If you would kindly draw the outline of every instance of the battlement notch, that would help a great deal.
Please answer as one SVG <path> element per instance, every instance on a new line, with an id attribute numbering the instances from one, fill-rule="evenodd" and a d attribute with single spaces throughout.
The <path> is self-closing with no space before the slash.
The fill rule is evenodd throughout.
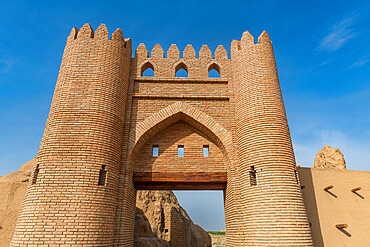
<path id="1" fill-rule="evenodd" d="M 126 43 L 131 43 L 131 39 L 126 39 L 124 38 L 122 30 L 118 28 L 112 34 L 110 40 L 109 37 L 109 33 L 105 24 L 100 24 L 96 31 L 94 32 L 89 23 L 85 23 L 80 30 L 75 27 L 73 27 L 67 39 L 67 43 L 68 42 L 75 40 L 97 40 L 104 41 L 102 40 L 118 41 L 124 43 L 126 48 Z"/>

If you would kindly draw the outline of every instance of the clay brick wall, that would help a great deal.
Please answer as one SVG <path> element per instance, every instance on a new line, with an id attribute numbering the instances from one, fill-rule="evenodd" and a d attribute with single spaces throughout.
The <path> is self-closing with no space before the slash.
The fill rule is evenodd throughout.
<path id="1" fill-rule="evenodd" d="M 37 158 L 39 170 L 37 179 L 31 179 L 21 213 L 19 217 L 13 238 L 10 246 L 112 246 L 114 238 L 114 227 L 121 148 L 123 130 L 124 110 L 128 81 L 131 52 L 131 45 L 130 40 L 125 40 L 120 29 L 114 32 L 109 41 L 106 26 L 102 25 L 94 32 L 87 23 L 79 30 L 73 28 L 66 45 L 52 104 Z M 107 173 L 103 186 L 98 184 L 101 170 L 104 165 Z"/>
<path id="2" fill-rule="evenodd" d="M 167 52 L 167 57 L 164 57 L 164 51 L 158 43 L 151 52 L 150 57 L 144 44 L 140 44 L 136 51 L 131 67 L 131 82 L 133 90 L 128 92 L 132 98 L 131 115 L 131 126 L 145 119 L 154 113 L 178 101 L 186 102 L 200 109 L 220 123 L 226 128 L 230 128 L 229 105 L 229 98 L 230 98 L 228 81 L 232 77 L 231 70 L 231 64 L 226 51 L 222 46 L 218 46 L 213 57 L 207 45 L 203 45 L 197 58 L 193 47 L 189 45 L 185 48 L 182 58 L 180 58 L 180 53 L 176 45 L 172 45 Z M 179 65 L 184 65 L 188 73 L 188 77 L 175 77 L 176 69 Z M 208 70 L 215 68 L 220 72 L 220 78 L 208 78 Z M 154 69 L 154 77 L 142 77 L 143 70 L 150 67 Z"/>
<path id="3" fill-rule="evenodd" d="M 201 132 L 184 122 L 180 121 L 164 130 L 159 133 L 146 143 L 139 152 L 138 156 L 135 162 L 134 172 L 226 172 L 226 166 L 224 157 L 218 146 L 209 138 Z M 159 153 L 158 157 L 153 157 L 152 153 L 153 145 L 157 145 L 159 149 Z M 184 145 L 184 157 L 178 157 L 178 145 Z M 209 148 L 209 157 L 204 157 L 203 152 L 203 145 L 207 145 Z"/>
<path id="4" fill-rule="evenodd" d="M 217 165 L 214 161 L 207 164 L 207 171 L 225 171 L 229 160 L 225 161 L 225 144 L 210 130 L 199 123 L 199 119 L 215 126 L 218 131 L 224 132 L 223 128 L 231 130 L 229 113 L 230 109 L 229 102 L 230 98 L 229 81 L 231 77 L 231 64 L 225 49 L 221 45 L 216 49 L 214 57 L 207 46 L 202 46 L 197 59 L 195 51 L 188 45 L 183 54 L 183 58 L 180 58 L 180 53 L 175 45 L 171 46 L 165 59 L 163 50 L 158 44 L 153 48 L 150 58 L 144 44 L 140 44 L 131 63 L 131 72 L 127 99 L 122 151 L 122 169 L 121 174 L 123 174 L 119 195 L 116 220 L 116 241 L 123 246 L 130 246 L 131 232 L 131 223 L 134 216 L 132 208 L 134 208 L 136 196 L 132 196 L 128 184 L 132 187 L 132 175 L 134 171 L 144 171 L 135 168 L 136 164 L 145 165 L 147 171 L 154 171 L 157 163 L 152 165 L 147 161 L 143 163 L 141 159 L 145 156 L 150 157 L 152 144 L 146 143 L 157 134 L 169 127 L 179 121 L 184 121 L 190 129 L 196 130 L 197 134 L 192 136 L 199 139 L 199 145 L 196 149 L 201 152 L 195 156 L 203 156 L 202 149 L 203 143 L 200 139 L 205 138 L 210 144 L 210 150 L 217 150 L 217 146 L 222 150 L 217 153 L 217 159 L 221 159 L 220 153 L 222 152 L 222 163 Z M 190 106 L 199 111 L 195 116 L 200 116 L 198 120 L 182 115 L 169 113 L 174 105 L 181 102 L 185 103 L 185 107 Z M 144 125 L 150 128 L 145 132 L 149 134 L 142 143 L 137 139 L 139 135 L 136 131 L 144 121 L 148 121 Z M 188 72 L 188 78 L 175 78 L 176 67 L 180 64 L 185 64 Z M 163 122 L 157 125 L 149 119 L 163 110 L 169 115 Z M 199 160 L 194 162 L 195 166 L 191 166 L 186 161 L 181 164 L 187 163 L 188 171 L 194 172 L 198 167 L 206 168 Z M 208 72 L 209 68 L 216 68 L 220 73 L 220 78 L 208 78 Z M 154 77 L 142 77 L 142 71 L 150 67 L 154 69 Z M 179 172 L 184 171 L 185 166 L 181 167 L 179 165 L 166 171 Z M 178 161 L 176 149 L 176 155 L 166 161 L 170 164 L 176 164 Z M 227 133 L 221 133 L 227 141 L 230 146 L 231 140 Z M 140 146 L 137 150 L 133 150 L 135 146 Z M 217 122 L 216 126 L 209 119 Z M 140 145 L 145 145 L 142 152 Z M 185 137 L 182 141 L 188 142 Z M 178 144 L 174 143 L 173 148 Z M 189 111 L 194 112 L 191 108 Z"/>
<path id="5" fill-rule="evenodd" d="M 205 113 L 213 118 L 218 122 L 224 126 L 229 129 L 230 127 L 230 119 L 228 115 L 229 107 L 228 100 L 190 100 L 179 98 L 172 99 L 160 98 L 156 99 L 146 98 L 141 98 L 139 99 L 134 97 L 132 104 L 131 113 L 131 123 L 133 127 L 138 123 L 144 120 L 153 114 L 168 106 L 173 104 L 179 101 L 188 103 L 188 104 L 200 109 Z M 177 94 L 176 93 L 175 89 L 177 85 L 172 85 L 173 94 Z M 204 85 L 204 88 L 207 88 L 206 85 Z"/>
<path id="6" fill-rule="evenodd" d="M 296 165 L 287 121 L 279 83 L 277 73 L 272 45 L 267 33 L 263 32 L 258 39 L 258 44 L 254 44 L 254 38 L 246 31 L 241 40 L 232 42 L 232 57 L 234 73 L 235 97 L 235 115 L 240 175 L 241 199 L 243 203 L 241 207 L 242 217 L 240 226 L 244 228 L 243 246 L 312 246 L 312 240 L 299 183 L 295 174 Z M 252 183 L 257 180 L 256 184 Z"/>

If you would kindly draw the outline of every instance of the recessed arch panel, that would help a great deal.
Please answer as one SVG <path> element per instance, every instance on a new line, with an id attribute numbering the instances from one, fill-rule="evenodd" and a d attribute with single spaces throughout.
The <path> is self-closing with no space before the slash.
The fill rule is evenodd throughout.
<path id="1" fill-rule="evenodd" d="M 130 131 L 129 162 L 132 166 L 135 158 L 138 152 L 144 144 L 151 138 L 158 133 L 171 125 L 175 124 L 176 122 L 183 121 L 192 126 L 206 135 L 220 148 L 226 159 L 229 163 L 229 155 L 232 151 L 232 140 L 231 133 L 220 124 L 218 123 L 212 118 L 203 112 L 184 102 L 177 102 L 169 106 L 152 115 L 140 123 L 133 129 Z"/>

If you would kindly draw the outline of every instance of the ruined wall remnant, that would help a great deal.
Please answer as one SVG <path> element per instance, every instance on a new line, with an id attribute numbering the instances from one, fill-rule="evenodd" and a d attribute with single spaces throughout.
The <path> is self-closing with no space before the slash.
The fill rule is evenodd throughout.
<path id="1" fill-rule="evenodd" d="M 169 242 L 171 247 L 184 246 L 191 246 L 206 247 L 211 246 L 211 238 L 209 234 L 199 226 L 195 225 L 185 210 L 181 207 L 172 191 L 153 191 L 139 190 L 137 193 L 137 202 L 136 206 L 143 211 L 144 214 L 148 219 L 156 236 L 166 240 Z"/>
<path id="2" fill-rule="evenodd" d="M 347 170 L 346 165 L 343 154 L 342 153 L 338 148 L 335 148 L 335 149 L 328 145 L 325 145 L 322 149 L 322 150 L 317 152 L 314 163 L 314 168 L 328 169 Z"/>

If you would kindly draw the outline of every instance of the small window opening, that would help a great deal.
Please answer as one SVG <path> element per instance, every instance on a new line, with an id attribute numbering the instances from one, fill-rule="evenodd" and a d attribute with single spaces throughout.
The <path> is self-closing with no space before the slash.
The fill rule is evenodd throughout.
<path id="1" fill-rule="evenodd" d="M 181 63 L 177 65 L 175 69 L 175 77 L 188 77 L 188 67 L 183 63 Z"/>
<path id="2" fill-rule="evenodd" d="M 98 185 L 105 185 L 106 181 L 107 172 L 106 169 L 106 165 L 102 165 L 102 169 L 100 170 L 99 179 Z"/>
<path id="3" fill-rule="evenodd" d="M 165 233 L 168 233 L 168 229 L 165 229 Z"/>
<path id="4" fill-rule="evenodd" d="M 158 157 L 159 151 L 159 146 L 157 145 L 153 145 L 153 149 L 152 152 L 153 150 L 152 155 L 154 157 Z"/>
<path id="5" fill-rule="evenodd" d="M 141 76 L 144 77 L 154 77 L 154 69 L 153 65 L 149 62 L 145 63 L 141 68 Z"/>
<path id="6" fill-rule="evenodd" d="M 40 169 L 39 168 L 39 164 L 37 164 L 33 174 L 32 184 L 36 184 L 38 176 Z"/>
<path id="7" fill-rule="evenodd" d="M 252 186 L 256 186 L 258 182 L 257 179 L 257 174 L 255 169 L 254 166 L 251 166 L 250 171 L 250 181 Z"/>
<path id="8" fill-rule="evenodd" d="M 184 157 L 184 145 L 178 145 L 178 157 Z"/>
<path id="9" fill-rule="evenodd" d="M 205 157 L 209 157 L 209 145 L 203 145 L 203 156 Z"/>
<path id="10" fill-rule="evenodd" d="M 213 64 L 209 66 L 208 71 L 208 77 L 211 78 L 220 78 L 220 68 L 217 64 L 213 63 Z"/>

